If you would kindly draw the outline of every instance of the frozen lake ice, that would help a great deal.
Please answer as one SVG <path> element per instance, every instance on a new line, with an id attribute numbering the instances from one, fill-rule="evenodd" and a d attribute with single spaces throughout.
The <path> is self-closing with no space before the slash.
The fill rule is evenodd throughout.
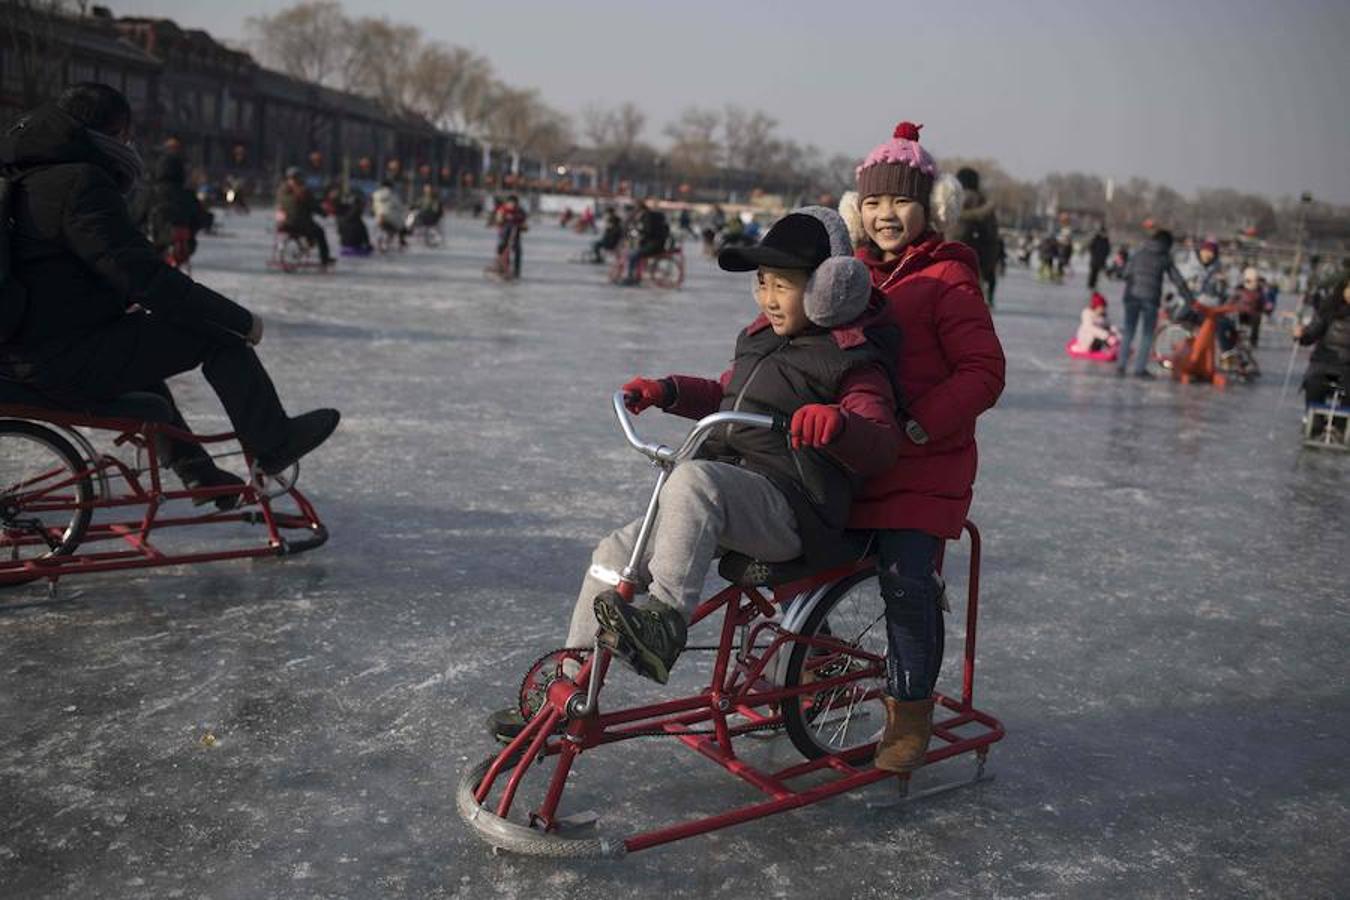
<path id="1" fill-rule="evenodd" d="M 1065 286 L 1043 286 L 1015 268 L 1002 283 L 995 319 L 1009 359 L 1007 392 L 980 424 L 981 469 L 972 514 L 985 536 L 977 702 L 1009 730 L 989 756 L 995 782 L 891 812 L 869 810 L 859 794 L 604 864 L 494 856 L 457 818 L 453 793 L 462 767 L 492 751 L 481 721 L 510 700 L 527 663 L 561 641 L 576 586 L 595 540 L 640 511 L 652 471 L 624 445 L 609 411 L 609 394 L 632 374 L 719 373 L 752 309 L 748 276 L 730 276 L 691 252 L 686 287 L 673 293 L 610 287 L 601 268 L 570 263 L 585 241 L 542 219 L 526 237 L 523 281 L 505 285 L 482 277 L 495 237 L 477 221 L 451 219 L 445 248 L 341 263 L 333 276 L 268 272 L 268 216 L 227 219 L 228 236 L 204 238 L 193 275 L 262 314 L 268 330 L 260 350 L 292 412 L 334 404 L 345 414 L 338 435 L 304 464 L 302 483 L 334 535 L 325 549 L 293 559 L 90 576 L 0 594 L 0 897 L 596 897 L 656 891 L 671 897 L 1335 896 L 1350 877 L 1347 651 L 1350 641 L 1350 458 L 1300 450 L 1297 397 L 1278 398 L 1289 350 L 1272 328 L 1260 353 L 1265 379 L 1225 390 L 1123 379 L 1063 354 L 1087 295 L 1080 272 Z M 710 812 L 748 797 L 729 775 L 657 740 L 577 764 L 577 787 L 617 829 L 661 825 L 677 810 Z M 223 430 L 227 423 L 199 373 L 174 381 L 189 420 L 200 430 Z M 642 429 L 670 440 L 684 424 L 648 414 Z M 959 676 L 953 627 L 941 687 L 953 691 Z M 674 686 L 690 687 L 706 671 L 697 661 L 676 672 Z M 1106 290 L 1119 319 L 1119 284 Z"/>

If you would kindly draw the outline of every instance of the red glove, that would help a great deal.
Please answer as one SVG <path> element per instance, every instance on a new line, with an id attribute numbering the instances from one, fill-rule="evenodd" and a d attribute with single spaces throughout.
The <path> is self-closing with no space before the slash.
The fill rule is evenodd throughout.
<path id="1" fill-rule="evenodd" d="M 791 441 L 793 449 L 825 446 L 836 440 L 843 431 L 845 423 L 844 414 L 838 406 L 820 404 L 811 404 L 799 408 L 792 417 L 790 428 Z"/>
<path id="2" fill-rule="evenodd" d="M 635 378 L 622 386 L 622 390 L 625 396 L 625 405 L 630 412 L 636 415 L 648 407 L 655 406 L 663 408 L 669 404 L 669 399 L 667 395 L 667 383 L 663 380 Z"/>

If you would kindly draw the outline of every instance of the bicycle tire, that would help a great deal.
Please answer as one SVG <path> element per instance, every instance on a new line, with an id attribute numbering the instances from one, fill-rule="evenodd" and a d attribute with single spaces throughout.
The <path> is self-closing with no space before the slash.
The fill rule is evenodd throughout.
<path id="1" fill-rule="evenodd" d="M 44 559 L 72 554 L 85 535 L 92 517 L 92 503 L 95 493 L 88 463 L 66 438 L 53 429 L 37 423 L 20 420 L 0 420 L 0 445 L 13 442 L 16 437 L 39 445 L 49 450 L 76 479 L 73 486 L 75 490 L 70 517 L 61 532 L 61 541 L 47 552 L 28 559 Z M 12 487 L 0 483 L 0 525 L 24 520 L 22 495 Z M 19 545 L 6 529 L 0 531 L 0 557 L 18 560 Z M 30 582 L 42 576 L 0 574 L 0 586 L 12 586 Z M 0 462 L 21 459 L 15 447 L 7 447 L 0 455 Z M 0 474 L 0 480 L 8 480 L 7 476 Z M 37 476 L 26 474 L 28 480 Z"/>
<path id="2" fill-rule="evenodd" d="M 884 725 L 884 710 L 880 695 L 884 694 L 885 670 L 877 677 L 832 688 L 831 702 L 823 707 L 825 711 L 835 708 L 833 698 L 846 690 L 856 696 L 853 684 L 866 684 L 864 694 L 857 700 L 876 707 L 866 715 L 875 723 L 875 729 L 866 724 L 860 730 L 860 740 L 847 739 L 828 743 L 820 739 L 821 726 L 830 723 L 820 722 L 821 706 L 818 695 L 802 694 L 784 700 L 781 705 L 786 732 L 795 747 L 807 760 L 847 752 L 876 742 Z M 864 612 L 863 619 L 875 614 L 868 629 L 848 641 L 855 645 L 867 644 L 861 648 L 884 656 L 886 641 L 884 608 L 875 572 L 860 572 L 839 581 L 829 589 L 808 615 L 797 633 L 805 637 L 837 637 L 850 631 L 837 632 L 828 626 L 829 618 L 846 598 L 871 598 L 870 608 Z M 818 651 L 812 656 L 813 648 L 804 643 L 794 643 L 784 672 L 784 688 L 800 687 L 805 672 L 816 671 L 835 665 Z M 844 726 L 835 733 L 845 732 L 851 724 L 857 702 L 846 710 Z M 874 754 L 874 750 L 853 761 L 866 762 Z M 807 669 L 807 659 L 812 660 L 815 670 Z M 857 658 L 839 654 L 840 661 Z"/>

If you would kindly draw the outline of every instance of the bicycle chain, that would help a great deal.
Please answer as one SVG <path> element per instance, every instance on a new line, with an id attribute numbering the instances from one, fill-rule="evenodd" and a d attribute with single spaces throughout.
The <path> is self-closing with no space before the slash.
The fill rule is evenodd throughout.
<path id="1" fill-rule="evenodd" d="M 565 653 L 593 653 L 594 647 L 561 647 L 544 653 L 531 664 L 522 680 L 517 697 L 518 701 L 524 697 L 531 674 L 550 657 Z M 690 729 L 674 732 L 663 729 L 648 729 L 624 733 L 625 739 L 631 737 L 677 737 L 687 735 L 716 735 L 716 729 Z M 741 735 L 774 730 L 782 730 L 783 724 L 766 723 L 737 730 L 737 736 Z M 685 652 L 698 651 L 713 651 L 721 648 L 717 646 L 685 647 Z"/>

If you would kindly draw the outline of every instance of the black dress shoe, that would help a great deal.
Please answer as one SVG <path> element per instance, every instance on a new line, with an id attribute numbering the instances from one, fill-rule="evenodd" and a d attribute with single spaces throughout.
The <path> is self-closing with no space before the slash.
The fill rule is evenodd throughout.
<path id="1" fill-rule="evenodd" d="M 340 420 L 340 414 L 336 409 L 322 408 L 289 419 L 287 426 L 288 436 L 280 446 L 256 455 L 256 463 L 263 472 L 269 475 L 276 475 L 284 471 L 305 455 L 318 447 L 334 432 Z"/>
<path id="2" fill-rule="evenodd" d="M 203 488 L 232 487 L 244 488 L 244 480 L 235 475 L 216 466 L 211 459 L 207 458 L 174 467 L 185 489 L 193 491 Z M 192 501 L 194 506 L 202 506 L 213 502 L 219 511 L 228 511 L 236 508 L 242 503 L 242 492 L 226 494 L 193 496 Z"/>

